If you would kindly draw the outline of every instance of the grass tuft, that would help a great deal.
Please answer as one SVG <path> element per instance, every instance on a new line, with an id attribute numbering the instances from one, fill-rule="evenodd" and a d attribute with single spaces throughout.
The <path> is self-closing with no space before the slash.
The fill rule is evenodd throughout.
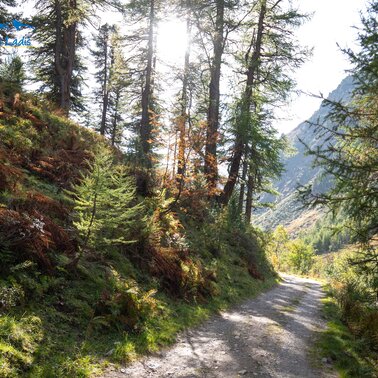
<path id="1" fill-rule="evenodd" d="M 367 348 L 363 340 L 355 338 L 347 327 L 342 323 L 340 310 L 335 299 L 329 295 L 326 298 L 322 299 L 324 316 L 327 321 L 327 327 L 325 331 L 320 333 L 314 352 L 321 358 L 326 358 L 336 369 L 342 378 L 361 377 L 375 377 L 377 372 L 376 362 L 374 362 L 375 358 Z"/>

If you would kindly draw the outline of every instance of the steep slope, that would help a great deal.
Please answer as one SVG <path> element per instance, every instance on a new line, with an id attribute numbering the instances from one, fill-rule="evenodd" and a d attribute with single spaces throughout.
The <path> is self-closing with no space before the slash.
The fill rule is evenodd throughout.
<path id="1" fill-rule="evenodd" d="M 326 136 L 319 136 L 315 127 L 311 127 L 309 123 L 305 121 L 287 135 L 289 141 L 295 149 L 293 156 L 283 157 L 285 170 L 281 178 L 273 185 L 280 194 L 275 198 L 270 195 L 262 196 L 262 202 L 274 202 L 275 207 L 255 216 L 255 223 L 265 229 L 272 229 L 281 224 L 288 228 L 289 232 L 295 235 L 302 229 L 310 227 L 321 215 L 320 211 L 303 209 L 301 204 L 296 197 L 296 191 L 298 186 L 311 184 L 316 191 L 322 191 L 327 189 L 330 185 L 330 181 L 321 177 L 322 170 L 318 167 L 313 167 L 313 156 L 306 156 L 306 148 L 301 141 L 312 148 L 319 146 L 325 141 Z M 347 77 L 340 84 L 337 89 L 330 93 L 328 98 L 335 101 L 348 100 L 353 87 L 353 81 L 351 77 Z M 328 106 L 322 105 L 312 116 L 309 120 L 310 123 L 314 124 L 323 122 L 329 111 Z"/>
<path id="2" fill-rule="evenodd" d="M 102 137 L 59 116 L 59 111 L 50 111 L 47 104 L 29 94 L 4 95 L 0 88 L 0 377 L 92 377 L 110 361 L 125 363 L 144 353 L 151 352 L 173 341 L 179 331 L 201 321 L 215 311 L 243 298 L 253 295 L 275 283 L 275 275 L 267 261 L 254 230 L 237 225 L 227 212 L 206 219 L 206 198 L 195 195 L 187 199 L 188 205 L 182 213 L 166 210 L 173 201 L 164 194 L 148 198 L 134 195 L 130 206 L 123 195 L 126 186 L 121 178 L 130 178 L 130 183 L 138 180 L 136 170 L 124 163 L 125 157 Z M 127 209 L 135 203 L 139 205 L 136 219 L 126 218 Z M 85 228 L 87 240 L 78 226 L 80 217 L 91 220 Z M 110 156 L 111 165 L 95 165 L 101 156 Z M 77 206 L 86 209 L 91 206 L 90 218 L 84 218 Z M 122 218 L 117 225 L 114 219 L 120 219 L 116 206 L 123 201 Z M 127 224 L 133 233 L 124 245 L 121 238 L 127 235 Z M 90 240 L 88 230 L 98 220 L 104 221 L 91 228 L 91 235 L 97 234 L 96 239 Z"/>

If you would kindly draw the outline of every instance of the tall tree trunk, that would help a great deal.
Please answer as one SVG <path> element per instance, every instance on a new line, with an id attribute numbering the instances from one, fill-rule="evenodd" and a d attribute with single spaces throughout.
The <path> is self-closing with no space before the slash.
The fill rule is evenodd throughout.
<path id="1" fill-rule="evenodd" d="M 244 205 L 245 186 L 246 176 L 247 176 L 248 164 L 247 159 L 245 159 L 243 165 L 242 176 L 240 182 L 239 205 L 238 203 L 238 205 L 239 213 L 242 214 Z"/>
<path id="2" fill-rule="evenodd" d="M 100 128 L 100 135 L 105 135 L 106 127 L 106 118 L 108 107 L 109 98 L 108 85 L 108 38 L 106 38 L 105 55 L 104 60 L 105 58 L 104 65 L 104 74 L 103 91 L 103 95 L 102 114 Z"/>
<path id="3" fill-rule="evenodd" d="M 206 139 L 204 172 L 208 183 L 209 192 L 212 193 L 216 186 L 218 176 L 217 147 L 219 123 L 220 91 L 220 85 L 221 71 L 222 57 L 224 49 L 224 20 L 225 0 L 216 0 L 216 15 L 215 36 L 213 41 L 214 49 L 214 54 L 211 69 L 211 75 L 209 89 L 209 103 L 207 119 L 207 128 Z"/>
<path id="4" fill-rule="evenodd" d="M 117 133 L 118 125 L 118 114 L 120 95 L 120 90 L 117 90 L 116 95 L 114 107 L 114 112 L 112 126 L 111 145 L 114 146 Z"/>
<path id="5" fill-rule="evenodd" d="M 191 20 L 190 5 L 188 0 L 187 2 L 187 31 L 186 29 L 188 43 L 187 48 L 185 55 L 183 82 L 181 101 L 181 113 L 178 119 L 178 130 L 179 134 L 178 147 L 178 153 L 177 172 L 176 181 L 177 187 L 181 188 L 183 184 L 185 174 L 186 166 L 185 156 L 186 146 L 186 126 L 188 115 L 187 109 L 188 107 L 188 87 L 189 75 L 190 53 L 191 25 Z"/>
<path id="6" fill-rule="evenodd" d="M 76 49 L 76 41 L 77 23 L 75 22 L 65 26 L 62 13 L 62 8 L 60 2 L 57 0 L 55 3 L 55 9 L 57 17 L 56 31 L 55 50 L 54 62 L 57 79 L 56 83 L 58 84 L 58 96 L 57 101 L 66 116 L 68 116 L 71 103 L 71 95 L 72 77 L 75 59 Z M 76 0 L 69 0 L 69 6 L 72 10 L 77 8 Z"/>
<path id="7" fill-rule="evenodd" d="M 178 131 L 176 128 L 174 131 L 174 137 L 173 160 L 172 169 L 172 173 L 170 176 L 173 180 L 176 174 L 176 163 L 177 159 L 178 141 Z"/>
<path id="8" fill-rule="evenodd" d="M 154 49 L 154 39 L 155 9 L 155 0 L 150 0 L 149 30 L 148 44 L 147 49 L 147 62 L 145 78 L 145 86 L 142 93 L 142 113 L 140 127 L 140 134 L 143 156 L 144 154 L 145 164 L 147 168 L 151 168 L 152 166 L 151 148 L 152 136 L 152 128 L 150 115 L 152 98 L 153 65 L 155 52 Z"/>
<path id="9" fill-rule="evenodd" d="M 254 34 L 250 44 L 253 48 L 253 52 L 250 60 L 247 52 L 246 58 L 249 62 L 247 74 L 247 81 L 246 86 L 241 104 L 241 115 L 249 114 L 251 106 L 253 102 L 252 96 L 255 80 L 260 62 L 261 55 L 262 41 L 264 30 L 264 21 L 267 9 L 266 6 L 266 1 L 262 1 L 259 17 L 256 39 Z M 228 179 L 225 185 L 219 200 L 222 204 L 227 204 L 233 192 L 239 173 L 240 165 L 243 154 L 244 142 L 241 134 L 237 133 L 234 145 L 230 169 Z"/>
<path id="10" fill-rule="evenodd" d="M 252 207 L 253 201 L 253 197 L 255 185 L 255 181 L 254 179 L 253 172 L 249 172 L 248 178 L 247 189 L 246 204 L 245 215 L 245 219 L 247 223 L 251 223 Z"/>

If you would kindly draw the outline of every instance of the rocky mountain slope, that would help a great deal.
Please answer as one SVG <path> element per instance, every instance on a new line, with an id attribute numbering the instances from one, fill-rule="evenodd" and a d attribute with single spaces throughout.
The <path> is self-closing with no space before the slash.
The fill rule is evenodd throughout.
<path id="1" fill-rule="evenodd" d="M 307 145 L 313 148 L 320 145 L 325 142 L 325 136 L 321 136 L 316 131 L 316 127 L 311 126 L 309 123 L 313 124 L 322 123 L 329 112 L 329 107 L 325 105 L 321 105 L 319 109 L 315 112 L 309 120 L 302 123 L 287 135 L 288 138 L 295 151 L 291 156 L 283 157 L 285 167 L 285 171 L 281 177 L 274 185 L 275 189 L 280 193 L 276 198 L 271 195 L 264 195 L 261 200 L 264 202 L 274 202 L 274 208 L 266 210 L 264 212 L 255 215 L 255 223 L 259 226 L 265 229 L 273 229 L 281 224 L 288 228 L 289 232 L 295 235 L 302 229 L 310 227 L 320 218 L 321 212 L 317 210 L 304 209 L 297 197 L 297 189 L 299 185 L 306 185 L 311 184 L 316 191 L 322 191 L 327 189 L 330 185 L 330 181 L 322 176 L 322 170 L 318 167 L 313 167 L 313 156 L 306 156 L 306 148 L 302 141 Z M 348 100 L 353 87 L 353 81 L 351 77 L 347 77 L 340 84 L 337 89 L 330 93 L 328 98 L 335 101 Z"/>

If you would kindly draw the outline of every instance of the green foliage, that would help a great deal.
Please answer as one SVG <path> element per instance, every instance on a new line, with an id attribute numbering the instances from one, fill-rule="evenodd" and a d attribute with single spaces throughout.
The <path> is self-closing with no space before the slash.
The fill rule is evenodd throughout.
<path id="1" fill-rule="evenodd" d="M 100 249 L 112 245 L 114 246 L 133 243 L 138 234 L 139 228 L 141 224 L 142 205 L 136 203 L 136 190 L 132 179 L 126 175 L 126 168 L 121 165 L 114 165 L 112 153 L 104 149 L 100 149 L 95 156 L 94 161 L 90 166 L 89 173 L 83 177 L 80 183 L 74 186 L 73 191 L 68 193 L 73 195 L 75 199 L 74 207 L 76 220 L 74 222 L 82 238 L 84 246 L 90 246 L 95 248 L 100 252 L 107 252 Z"/>
<path id="2" fill-rule="evenodd" d="M 321 137 L 326 137 L 323 145 L 315 149 L 307 146 L 309 154 L 315 156 L 315 164 L 324 168 L 325 172 L 332 177 L 334 185 L 327 193 L 313 193 L 311 188 L 303 188 L 300 193 L 304 201 L 312 206 L 323 205 L 327 206 L 334 215 L 343 214 L 346 218 L 342 225 L 350 232 L 352 241 L 360 244 L 364 249 L 364 253 L 357 261 L 362 265 L 364 270 L 371 269 L 376 275 L 378 271 L 378 253 L 374 240 L 377 234 L 378 216 L 377 208 L 378 204 L 378 188 L 376 179 L 378 172 L 378 151 L 377 147 L 378 129 L 378 110 L 377 101 L 378 89 L 377 48 L 378 31 L 376 19 L 378 8 L 378 2 L 374 0 L 369 3 L 366 14 L 362 18 L 362 27 L 359 33 L 360 50 L 356 53 L 350 50 L 346 51 L 354 67 L 352 72 L 356 87 L 349 102 L 324 100 L 324 104 L 330 109 L 325 121 L 331 121 L 331 127 L 325 122 L 315 125 L 317 134 Z"/>
<path id="3" fill-rule="evenodd" d="M 314 250 L 320 254 L 333 251 L 337 251 L 339 250 L 350 242 L 350 231 L 343 227 L 343 214 L 335 218 L 328 214 L 324 217 L 316 222 L 314 226 L 304 232 L 300 236 L 305 242 L 313 246 Z"/>
<path id="4" fill-rule="evenodd" d="M 11 55 L 4 60 L 0 65 L 0 97 L 4 96 L 8 99 L 12 98 L 15 93 L 21 92 L 24 83 L 25 77 L 25 73 L 22 60 L 18 55 Z"/>
<path id="5" fill-rule="evenodd" d="M 21 286 L 18 284 L 9 285 L 2 283 L 0 283 L 0 312 L 5 310 L 9 310 L 13 307 L 17 306 L 23 302 L 25 293 Z"/>
<path id="6" fill-rule="evenodd" d="M 328 359 L 334 364 L 340 376 L 347 378 L 358 377 L 373 377 L 377 367 L 374 361 L 376 356 L 367 348 L 363 340 L 354 338 L 347 326 L 342 322 L 341 317 L 340 310 L 334 298 L 329 296 L 323 300 L 323 308 L 324 316 L 327 321 L 327 330 L 319 335 L 316 345 L 316 354 Z"/>
<path id="7" fill-rule="evenodd" d="M 357 253 L 355 247 L 350 247 L 338 252 L 325 255 L 317 256 L 311 271 L 312 275 L 329 281 L 328 296 L 324 304 L 324 309 L 329 320 L 327 332 L 321 334 L 319 345 L 325 358 L 329 357 L 334 361 L 336 366 L 345 377 L 366 376 L 374 376 L 373 372 L 378 366 L 373 361 L 377 361 L 378 329 L 378 310 L 376 300 L 377 277 L 371 274 L 365 275 L 360 274 L 358 265 L 351 265 L 350 261 L 355 261 Z"/>
<path id="8" fill-rule="evenodd" d="M 0 138 L 1 142 L 17 152 L 22 153 L 27 153 L 31 151 L 35 147 L 39 140 L 40 136 L 37 131 L 32 125 L 31 121 L 14 116 L 9 118 L 5 121 L 0 119 Z"/>
<path id="9" fill-rule="evenodd" d="M 314 252 L 312 247 L 303 241 L 299 239 L 300 240 L 295 240 L 288 243 L 288 250 L 286 258 L 289 268 L 301 274 L 307 274 L 310 270 L 312 266 L 314 257 Z"/>
<path id="10" fill-rule="evenodd" d="M 300 239 L 290 240 L 287 232 L 283 226 L 278 226 L 272 234 L 268 236 L 266 247 L 267 255 L 273 265 L 277 270 L 288 271 L 300 274 L 308 274 L 310 271 L 314 263 L 315 254 L 311 245 Z"/>
<path id="11" fill-rule="evenodd" d="M 41 319 L 35 316 L 31 316 L 23 317 L 18 320 L 16 318 L 9 316 L 0 316 L 0 371 L 2 377 L 13 377 L 22 376 L 28 368 L 29 369 L 34 360 L 33 356 L 43 338 L 43 333 Z"/>
<path id="12" fill-rule="evenodd" d="M 158 303 L 153 297 L 157 290 L 151 290 L 144 292 L 140 289 L 135 281 L 122 278 L 120 274 L 114 269 L 110 269 L 108 278 L 110 285 L 109 290 L 102 293 L 101 298 L 96 307 L 97 316 L 92 319 L 91 325 L 100 325 L 108 327 L 116 327 L 121 330 L 124 329 L 135 332 L 141 332 L 147 320 L 153 317 Z"/>

